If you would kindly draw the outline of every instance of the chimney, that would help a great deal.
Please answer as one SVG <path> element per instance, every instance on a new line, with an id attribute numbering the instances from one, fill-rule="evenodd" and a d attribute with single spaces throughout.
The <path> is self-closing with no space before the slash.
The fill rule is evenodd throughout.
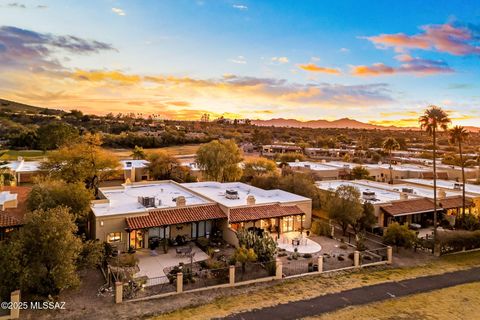
<path id="1" fill-rule="evenodd" d="M 186 200 L 184 196 L 178 196 L 176 199 L 176 205 L 177 207 L 181 207 L 186 205 Z"/>
<path id="2" fill-rule="evenodd" d="M 255 197 L 252 195 L 248 195 L 246 199 L 247 203 L 247 205 L 255 205 L 256 201 Z"/>
<path id="3" fill-rule="evenodd" d="M 400 199 L 403 200 L 407 200 L 408 198 L 408 194 L 404 192 L 401 192 L 400 195 Z"/>
<path id="4" fill-rule="evenodd" d="M 444 190 L 440 190 L 439 189 L 438 194 L 439 199 L 445 199 L 446 197 L 446 192 Z"/>

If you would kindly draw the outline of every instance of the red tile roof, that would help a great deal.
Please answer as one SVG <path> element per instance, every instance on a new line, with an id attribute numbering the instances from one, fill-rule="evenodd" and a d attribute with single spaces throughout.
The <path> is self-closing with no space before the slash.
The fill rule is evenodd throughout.
<path id="1" fill-rule="evenodd" d="M 134 217 L 126 217 L 126 223 L 131 230 L 138 229 L 171 225 L 207 220 L 226 218 L 226 215 L 217 204 L 210 204 L 210 205 L 194 206 L 181 207 L 168 209 L 152 210 L 146 215 Z"/>
<path id="2" fill-rule="evenodd" d="M 427 198 L 420 198 L 418 199 L 410 199 L 398 201 L 391 202 L 391 204 L 387 205 L 381 206 L 381 209 L 385 212 L 393 216 L 400 215 L 412 214 L 416 213 L 429 212 L 434 210 L 433 201 Z"/>
<path id="3" fill-rule="evenodd" d="M 430 212 L 434 210 L 433 200 L 426 198 L 421 198 L 417 199 L 410 199 L 392 202 L 391 204 L 387 205 L 381 206 L 381 209 L 385 212 L 393 216 L 398 215 L 404 215 L 427 212 Z M 462 206 L 462 196 L 452 196 L 454 197 L 449 197 L 439 200 L 437 210 L 461 208 Z M 466 206 L 468 207 L 473 205 L 473 199 L 466 197 Z"/>
<path id="4" fill-rule="evenodd" d="M 450 197 L 440 200 L 440 206 L 445 209 L 450 209 L 461 208 L 463 205 L 462 196 L 452 196 L 454 197 Z M 470 207 L 474 205 L 472 198 L 466 197 L 465 202 L 466 207 Z"/>
<path id="5" fill-rule="evenodd" d="M 22 225 L 24 216 L 27 211 L 26 201 L 31 190 L 31 187 L 17 186 L 4 186 L 1 191 L 9 191 L 13 194 L 17 194 L 17 208 L 8 208 L 3 211 L 0 211 L 0 227 L 8 227 Z"/>
<path id="6" fill-rule="evenodd" d="M 3 212 L 0 212 L 0 228 L 6 228 L 18 226 L 22 225 L 24 223 L 18 219 Z"/>
<path id="7" fill-rule="evenodd" d="M 250 206 L 246 207 L 230 209 L 229 221 L 233 223 L 249 221 L 253 221 L 263 219 L 280 217 L 294 215 L 305 214 L 297 205 L 291 206 L 281 206 L 278 204 L 274 204 L 272 205 Z"/>

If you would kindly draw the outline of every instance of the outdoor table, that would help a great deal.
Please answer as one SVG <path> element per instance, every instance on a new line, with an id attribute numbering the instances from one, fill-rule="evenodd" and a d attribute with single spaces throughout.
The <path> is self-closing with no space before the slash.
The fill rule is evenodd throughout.
<path id="1" fill-rule="evenodd" d="M 183 247 L 180 247 L 176 248 L 176 254 L 179 255 L 186 255 L 191 253 L 192 252 L 192 248 L 187 246 Z"/>

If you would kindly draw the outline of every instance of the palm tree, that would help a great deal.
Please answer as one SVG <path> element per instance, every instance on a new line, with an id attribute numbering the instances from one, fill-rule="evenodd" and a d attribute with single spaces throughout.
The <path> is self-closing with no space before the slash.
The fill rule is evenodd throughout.
<path id="1" fill-rule="evenodd" d="M 392 169 L 393 171 L 392 164 L 392 155 L 394 150 L 396 150 L 400 149 L 400 145 L 396 139 L 392 137 L 387 137 L 383 142 L 383 150 L 388 153 L 389 157 L 390 182 L 388 183 L 393 184 L 393 174 Z"/>
<path id="2" fill-rule="evenodd" d="M 147 156 L 143 148 L 138 146 L 135 146 L 134 149 L 131 154 L 131 157 L 136 160 L 142 160 L 146 158 Z"/>
<path id="3" fill-rule="evenodd" d="M 464 127 L 460 126 L 456 126 L 449 130 L 449 140 L 451 144 L 457 144 L 459 150 L 460 160 L 462 172 L 462 217 L 466 216 L 465 215 L 465 211 L 466 207 L 465 202 L 466 202 L 465 195 L 465 163 L 463 157 L 462 146 L 464 142 L 468 139 L 469 135 L 468 131 Z"/>
<path id="4" fill-rule="evenodd" d="M 437 240 L 437 182 L 436 161 L 437 135 L 437 131 L 441 129 L 445 131 L 448 127 L 448 125 L 451 121 L 445 111 L 439 107 L 432 105 L 425 110 L 424 114 L 419 118 L 420 128 L 425 131 L 432 137 L 433 141 L 433 176 L 434 198 L 434 244 Z M 435 251 L 435 245 L 434 248 Z"/>

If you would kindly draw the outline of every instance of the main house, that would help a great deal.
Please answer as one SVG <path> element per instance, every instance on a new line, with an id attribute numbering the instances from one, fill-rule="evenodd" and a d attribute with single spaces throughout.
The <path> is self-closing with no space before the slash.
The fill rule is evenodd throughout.
<path id="1" fill-rule="evenodd" d="M 277 236 L 284 232 L 298 231 L 311 226 L 311 199 L 280 190 L 265 190 L 242 183 L 201 182 L 180 184 L 172 181 L 146 181 L 144 182 L 128 183 L 115 187 L 99 188 L 100 199 L 92 201 L 92 213 L 89 226 L 91 237 L 110 243 L 123 251 L 133 248 L 148 248 L 150 239 L 169 239 L 173 242 L 179 237 L 190 240 L 209 236 L 218 231 L 226 241 L 233 245 L 237 245 L 236 231 L 240 228 L 257 228 L 268 231 Z"/>

